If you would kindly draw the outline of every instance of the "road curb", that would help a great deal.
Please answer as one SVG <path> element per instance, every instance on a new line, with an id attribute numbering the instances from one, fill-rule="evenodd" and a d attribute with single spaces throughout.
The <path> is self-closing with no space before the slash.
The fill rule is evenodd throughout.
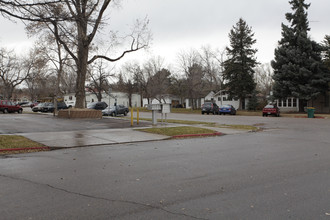
<path id="1" fill-rule="evenodd" d="M 176 135 L 172 136 L 172 138 L 178 138 L 193 137 L 198 137 L 213 136 L 220 136 L 225 134 L 220 132 L 214 132 L 216 133 L 212 133 L 198 134 L 192 134 Z"/>
<path id="2" fill-rule="evenodd" d="M 0 152 L 11 151 L 15 151 L 30 150 L 50 150 L 50 147 L 30 147 L 26 148 L 16 148 L 4 149 L 0 149 Z"/>
<path id="3" fill-rule="evenodd" d="M 327 119 L 327 117 L 319 116 L 314 116 L 315 119 Z M 306 116 L 295 116 L 295 118 L 309 118 Z"/>

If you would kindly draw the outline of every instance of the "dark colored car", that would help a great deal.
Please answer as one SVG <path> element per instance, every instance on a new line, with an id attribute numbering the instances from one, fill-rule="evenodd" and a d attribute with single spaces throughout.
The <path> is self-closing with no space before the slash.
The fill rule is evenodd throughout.
<path id="1" fill-rule="evenodd" d="M 219 106 L 215 103 L 210 102 L 206 102 L 202 105 L 201 112 L 202 114 L 207 113 L 207 114 L 211 113 L 214 114 L 218 114 L 219 112 Z"/>
<path id="2" fill-rule="evenodd" d="M 54 112 L 55 106 L 53 103 L 48 103 L 44 105 L 42 111 L 43 112 Z M 68 109 L 67 105 L 63 102 L 58 102 L 57 105 L 57 110 L 66 109 Z"/>
<path id="3" fill-rule="evenodd" d="M 18 105 L 20 105 L 22 107 L 30 102 L 25 101 L 23 102 L 19 102 Z"/>
<path id="4" fill-rule="evenodd" d="M 46 103 L 38 103 L 38 104 L 33 107 L 32 106 L 32 111 L 35 112 L 42 112 L 43 111 L 43 107 L 48 104 Z"/>
<path id="5" fill-rule="evenodd" d="M 226 104 L 228 105 L 224 105 L 220 106 L 219 111 L 220 116 L 222 114 L 226 115 L 224 114 L 236 115 L 236 110 L 232 105 Z"/>
<path id="6" fill-rule="evenodd" d="M 22 113 L 23 111 L 22 107 L 20 105 L 13 103 L 15 102 L 4 100 L 0 100 L 0 111 L 2 111 L 4 113 L 11 113 L 13 112 Z"/>
<path id="7" fill-rule="evenodd" d="M 270 104 L 268 105 L 266 105 L 263 109 L 262 113 L 263 117 L 265 116 L 272 115 L 276 115 L 274 116 L 279 117 L 280 115 L 280 110 L 276 105 Z"/>
<path id="8" fill-rule="evenodd" d="M 89 103 L 87 106 L 88 109 L 103 110 L 109 106 L 104 102 L 91 102 L 93 103 Z"/>
<path id="9" fill-rule="evenodd" d="M 123 105 L 118 105 L 116 106 L 110 106 L 103 110 L 102 111 L 102 115 L 104 116 L 108 116 L 108 115 L 112 116 L 116 116 L 117 115 L 122 114 L 126 116 L 129 111 L 128 107 L 127 107 Z"/>

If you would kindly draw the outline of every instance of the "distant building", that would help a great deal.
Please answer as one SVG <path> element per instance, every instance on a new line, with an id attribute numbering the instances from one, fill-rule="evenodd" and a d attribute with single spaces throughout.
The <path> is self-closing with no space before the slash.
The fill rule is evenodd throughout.
<path id="1" fill-rule="evenodd" d="M 234 106 L 234 108 L 238 109 L 240 101 L 240 99 L 236 98 L 230 98 L 229 96 L 229 92 L 226 90 L 221 90 L 217 92 L 216 93 L 212 91 L 203 99 L 202 100 L 202 104 L 205 102 L 210 101 L 215 103 L 220 106 L 228 104 Z M 242 109 L 246 109 L 247 105 L 249 101 L 249 98 L 245 98 L 242 103 Z"/>
<path id="2" fill-rule="evenodd" d="M 114 105 L 115 101 L 118 104 L 123 104 L 121 105 L 129 106 L 129 99 L 127 94 L 122 92 L 111 92 L 110 97 L 107 93 L 103 92 L 102 95 L 102 100 L 100 101 L 106 102 L 109 106 Z M 68 107 L 69 106 L 74 107 L 75 105 L 76 100 L 75 93 L 72 93 L 64 95 L 64 101 Z M 97 102 L 98 100 L 95 94 L 88 92 L 86 92 L 85 97 L 85 103 L 86 105 L 92 102 Z M 141 107 L 141 96 L 138 94 L 133 94 L 132 97 L 132 107 Z"/>

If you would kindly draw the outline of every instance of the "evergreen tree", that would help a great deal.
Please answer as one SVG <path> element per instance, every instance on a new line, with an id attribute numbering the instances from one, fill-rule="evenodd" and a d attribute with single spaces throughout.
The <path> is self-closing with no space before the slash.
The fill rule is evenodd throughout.
<path id="1" fill-rule="evenodd" d="M 239 109 L 242 109 L 242 102 L 246 97 L 254 91 L 256 87 L 256 83 L 254 81 L 254 68 L 258 63 L 255 57 L 255 54 L 258 50 L 251 47 L 257 42 L 254 38 L 254 34 L 252 30 L 242 18 L 240 18 L 236 25 L 232 29 L 229 34 L 230 42 L 230 47 L 227 47 L 226 50 L 228 58 L 224 63 L 224 75 L 225 85 L 228 90 L 230 97 L 236 97 L 240 99 Z"/>
<path id="2" fill-rule="evenodd" d="M 326 35 L 324 40 L 323 43 L 323 59 L 324 63 L 330 72 L 330 35 Z"/>
<path id="3" fill-rule="evenodd" d="M 300 99 L 300 111 L 302 111 L 306 101 L 313 99 L 326 90 L 329 79 L 329 74 L 322 61 L 321 52 L 322 54 L 322 46 L 311 40 L 307 33 L 310 31 L 309 24 L 307 17 L 307 11 L 311 4 L 305 4 L 305 0 L 292 0 L 288 2 L 293 6 L 291 6 L 293 13 L 287 13 L 286 18 L 290 24 L 290 26 L 284 25 L 282 22 L 282 38 L 279 42 L 278 46 L 275 50 L 275 58 L 271 63 L 274 70 L 274 82 L 273 90 L 275 98 L 281 98 L 294 97 Z"/>

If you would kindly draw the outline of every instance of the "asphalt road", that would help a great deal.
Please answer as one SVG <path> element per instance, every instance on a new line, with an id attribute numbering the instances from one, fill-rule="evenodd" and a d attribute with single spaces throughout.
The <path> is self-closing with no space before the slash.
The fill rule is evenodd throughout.
<path id="1" fill-rule="evenodd" d="M 188 115 L 170 114 L 169 118 L 192 119 L 231 124 L 260 124 L 266 129 L 261 132 L 216 137 L 126 144 L 120 145 L 89 147 L 8 156 L 0 158 L 0 205 L 1 219 L 330 219 L 330 120 L 312 119 L 246 117 L 238 116 Z"/>

